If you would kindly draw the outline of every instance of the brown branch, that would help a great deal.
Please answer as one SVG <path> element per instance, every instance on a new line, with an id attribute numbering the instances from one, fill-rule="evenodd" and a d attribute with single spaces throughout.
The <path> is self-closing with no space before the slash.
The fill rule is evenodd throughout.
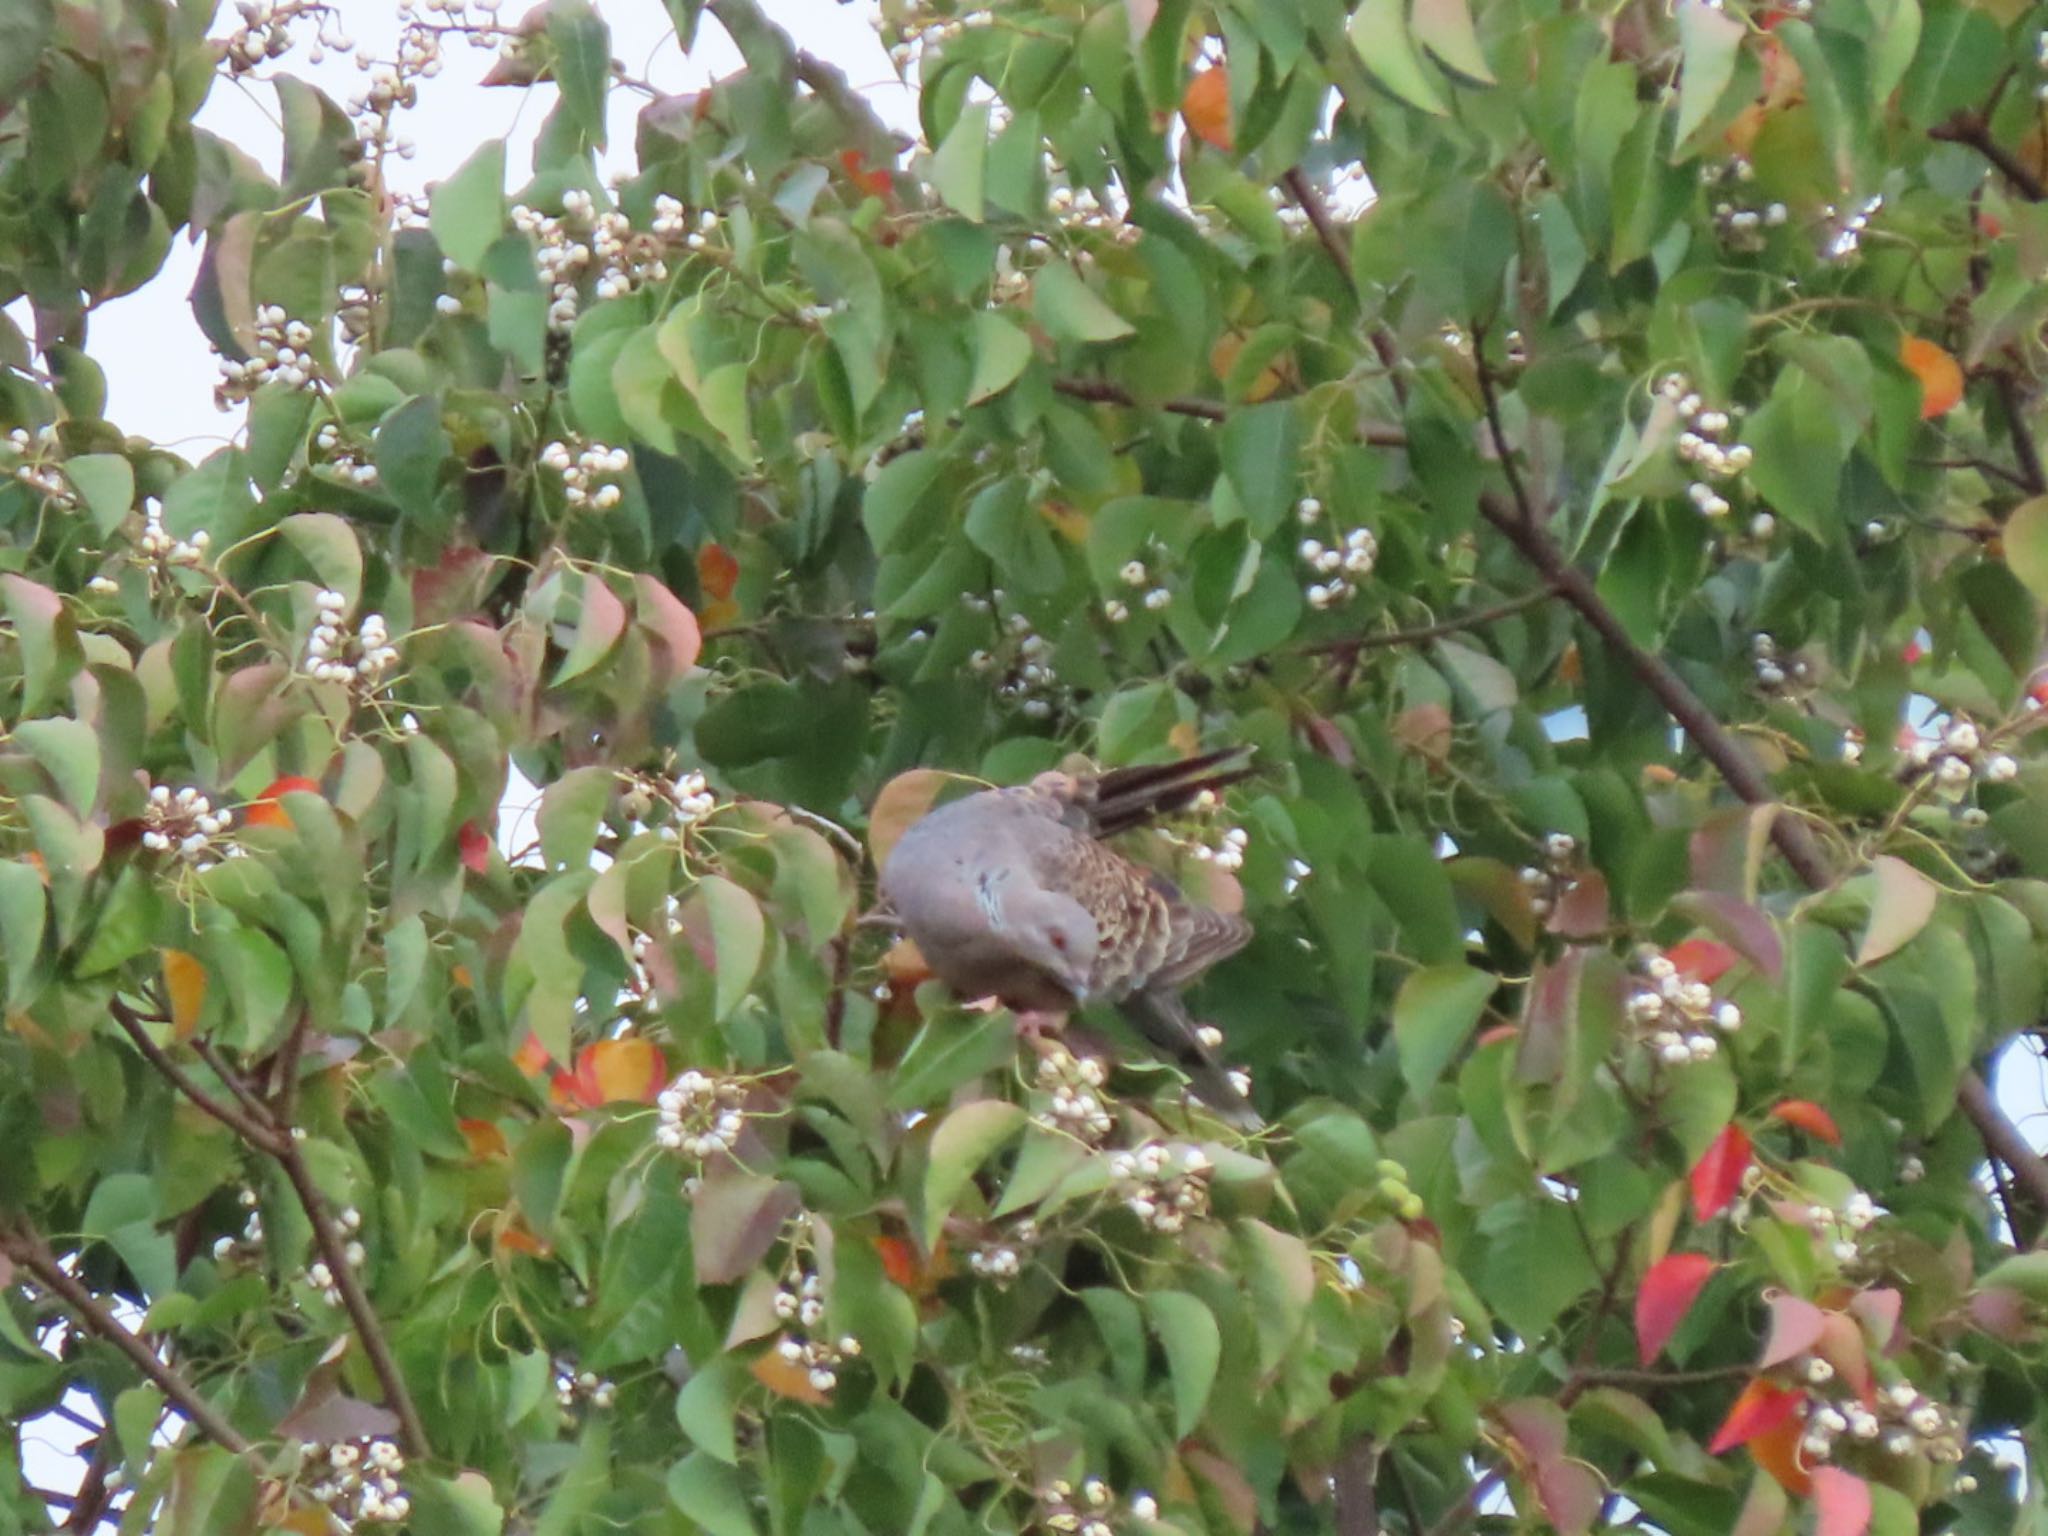
<path id="1" fill-rule="evenodd" d="M 409 1456 L 417 1458 L 429 1455 L 429 1441 L 380 1322 L 347 1259 L 347 1240 L 334 1222 L 325 1198 L 312 1176 L 296 1137 L 290 1135 L 277 1157 L 311 1225 L 318 1248 L 387 1399 L 387 1404 L 399 1419 L 401 1443 Z"/>
<path id="2" fill-rule="evenodd" d="M 71 1311 L 82 1328 L 112 1344 L 206 1436 L 225 1449 L 238 1454 L 250 1450 L 250 1444 L 177 1370 L 157 1355 L 138 1335 L 121 1324 L 89 1290 L 63 1267 L 42 1237 L 25 1227 L 0 1231 L 0 1251 Z"/>
<path id="3" fill-rule="evenodd" d="M 751 43 L 775 54 L 779 65 L 811 91 L 840 121 L 881 169 L 893 163 L 903 145 L 841 69 L 798 46 L 787 32 L 769 18 L 755 0 L 709 0 L 705 7 L 746 54 Z"/>
<path id="4" fill-rule="evenodd" d="M 149 1036 L 142 1022 L 132 1009 L 116 997 L 109 1000 L 108 1007 L 110 1014 L 153 1068 L 198 1108 L 234 1131 L 252 1146 L 276 1154 L 280 1138 L 273 1128 L 260 1124 L 241 1111 L 222 1102 L 199 1085 Z"/>
<path id="5" fill-rule="evenodd" d="M 1989 1153 L 2007 1167 L 2014 1182 L 2024 1189 L 2030 1200 L 2040 1209 L 2048 1212 L 2048 1164 L 1999 1106 L 1988 1084 L 1976 1072 L 1968 1072 L 1958 1088 L 1958 1105 L 1977 1129 Z M 2023 1239 L 2016 1229 L 2013 1235 L 2016 1245 Z"/>
<path id="6" fill-rule="evenodd" d="M 1349 285 L 1354 278 L 1350 255 L 1318 191 L 1297 166 L 1284 173 L 1281 182 L 1303 211 L 1332 262 Z"/>
<path id="7" fill-rule="evenodd" d="M 1147 402 L 1141 401 L 1119 386 L 1107 381 L 1075 378 L 1059 378 L 1052 383 L 1056 392 L 1085 402 L 1154 409 L 1219 422 L 1226 419 L 1229 408 L 1220 402 L 1186 398 Z"/>
<path id="8" fill-rule="evenodd" d="M 1471 327 L 1476 374 L 1486 418 L 1498 461 L 1507 480 L 1517 513 L 1523 522 L 1533 527 L 1539 520 L 1538 511 L 1527 489 L 1514 451 L 1505 434 L 1493 373 L 1484 358 L 1484 327 L 1475 322 Z"/>
<path id="9" fill-rule="evenodd" d="M 1660 1371 L 1629 1369 L 1591 1369 L 1578 1373 L 1577 1379 L 1582 1382 L 1582 1391 L 1605 1386 L 1646 1389 L 1676 1386 L 1703 1385 L 1754 1375 L 1756 1371 L 1754 1363 L 1744 1363 L 1690 1370 Z"/>
<path id="10" fill-rule="evenodd" d="M 2030 202 L 2048 201 L 2048 189 L 2030 168 L 1992 139 L 1986 117 L 1979 112 L 1958 111 L 1947 122 L 1928 128 L 1928 136 L 1938 141 L 1956 143 L 1973 149 L 2000 172 L 2018 195 Z"/>
<path id="11" fill-rule="evenodd" d="M 1452 634 L 1480 628 L 1540 604 L 1558 595 L 1554 586 L 1547 583 L 1528 592 L 1489 607 L 1424 626 L 1315 643 L 1301 648 L 1303 654 L 1337 654 L 1350 655 L 1367 650 L 1425 643 Z"/>
<path id="12" fill-rule="evenodd" d="M 1360 1436 L 1340 1453 L 1333 1476 L 1334 1536 L 1380 1536 L 1380 1522 L 1376 1487 L 1379 1453 L 1376 1442 L 1369 1436 Z"/>
<path id="13" fill-rule="evenodd" d="M 189 1042 L 193 1049 L 228 1089 L 252 1120 L 260 1124 L 267 1124 L 270 1120 L 269 1107 L 242 1081 L 241 1076 L 228 1065 L 208 1039 L 195 1035 Z"/>
<path id="14" fill-rule="evenodd" d="M 2048 494 L 2048 476 L 2044 471 L 2037 443 L 2026 424 L 2024 406 L 2016 379 L 2009 369 L 1993 369 L 1991 375 L 2007 424 L 2018 467 L 2020 484 L 2034 496 Z"/>

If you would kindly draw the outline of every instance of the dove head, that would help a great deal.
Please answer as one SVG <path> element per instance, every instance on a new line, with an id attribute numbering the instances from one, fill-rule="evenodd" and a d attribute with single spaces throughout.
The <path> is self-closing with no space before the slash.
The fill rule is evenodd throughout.
<path id="1" fill-rule="evenodd" d="M 1032 886 L 1004 890 L 989 912 L 991 929 L 1005 940 L 1012 952 L 1058 984 L 1077 1002 L 1088 998 L 1099 944 L 1097 925 L 1086 908 L 1069 895 Z"/>

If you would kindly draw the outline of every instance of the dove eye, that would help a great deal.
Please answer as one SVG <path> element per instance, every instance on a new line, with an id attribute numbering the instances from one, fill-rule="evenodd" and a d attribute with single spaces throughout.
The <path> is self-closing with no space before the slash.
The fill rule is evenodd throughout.
<path id="1" fill-rule="evenodd" d="M 1055 929 L 1048 934 L 1049 941 L 1056 950 L 1062 953 L 1067 951 L 1069 942 L 1067 934 L 1063 930 Z"/>

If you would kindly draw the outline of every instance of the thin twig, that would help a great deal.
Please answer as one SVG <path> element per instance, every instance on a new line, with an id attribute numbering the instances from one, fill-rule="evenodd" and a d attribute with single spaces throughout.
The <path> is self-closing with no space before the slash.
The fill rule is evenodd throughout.
<path id="1" fill-rule="evenodd" d="M 1992 139 L 1986 117 L 1978 112 L 1962 111 L 1953 115 L 1948 121 L 1928 129 L 1928 136 L 1938 141 L 1957 143 L 1973 149 L 1998 170 L 2022 198 L 2031 202 L 2048 201 L 2048 189 L 2029 167 Z"/>
<path id="2" fill-rule="evenodd" d="M 2039 1210 L 2048 1211 L 2048 1164 L 1999 1106 L 1983 1077 L 1969 1071 L 1958 1088 L 1958 1102 L 1965 1116 L 1975 1125 L 1989 1152 L 2007 1167 L 2015 1183 L 2022 1187 Z M 2016 1245 L 2023 1239 L 2017 1230 L 2013 1235 Z"/>
<path id="3" fill-rule="evenodd" d="M 2020 484 L 2034 496 L 2048 494 L 2048 476 L 2044 471 L 2037 443 L 2026 423 L 2024 407 L 2017 381 L 2009 369 L 1994 369 L 1991 375 L 2007 424 L 2018 467 Z"/>
<path id="4" fill-rule="evenodd" d="M 195 1106 L 234 1131 L 253 1146 L 274 1153 L 278 1150 L 279 1138 L 274 1130 L 258 1123 L 239 1110 L 220 1101 L 195 1082 L 148 1034 L 141 1021 L 129 1007 L 117 997 L 107 1003 L 110 1014 L 149 1063 Z"/>
<path id="5" fill-rule="evenodd" d="M 0 1251 L 71 1311 L 83 1329 L 115 1346 L 207 1437 L 230 1452 L 245 1453 L 251 1445 L 184 1377 L 116 1318 L 79 1280 L 64 1270 L 42 1236 L 26 1228 L 0 1230 Z"/>
<path id="6" fill-rule="evenodd" d="M 706 7 L 744 53 L 750 41 L 773 52 L 790 75 L 807 87 L 842 123 L 880 169 L 892 164 L 900 146 L 898 139 L 840 69 L 796 45 L 788 33 L 770 19 L 755 0 L 708 0 Z"/>
<path id="7" fill-rule="evenodd" d="M 2027 490 L 2033 489 L 2020 474 L 1983 458 L 1965 457 L 1931 459 L 1917 458 L 1911 461 L 1915 466 L 1942 469 L 1969 469 L 2004 482 L 2018 489 Z"/>
<path id="8" fill-rule="evenodd" d="M 1757 1369 L 1753 1363 L 1745 1362 L 1717 1367 L 1675 1371 L 1658 1371 L 1620 1368 L 1587 1370 L 1577 1374 L 1585 1390 L 1606 1386 L 1648 1389 L 1679 1386 L 1702 1385 L 1753 1375 Z"/>
<path id="9" fill-rule="evenodd" d="M 335 1223 L 326 1200 L 314 1180 L 297 1140 L 288 1138 L 277 1158 L 297 1195 L 337 1291 L 387 1398 L 387 1405 L 399 1419 L 401 1443 L 410 1457 L 424 1457 L 429 1454 L 429 1441 L 382 1327 L 347 1258 L 347 1241 Z"/>
<path id="10" fill-rule="evenodd" d="M 1227 419 L 1228 407 L 1220 402 L 1185 398 L 1148 402 L 1141 401 L 1121 387 L 1107 381 L 1076 378 L 1062 378 L 1053 381 L 1054 390 L 1071 398 L 1088 402 L 1154 409 L 1219 422 Z"/>
<path id="11" fill-rule="evenodd" d="M 1471 327 L 1476 376 L 1495 452 L 1507 480 L 1516 510 L 1523 522 L 1533 527 L 1538 521 L 1538 513 L 1521 474 L 1514 449 L 1507 439 L 1493 374 L 1484 357 L 1484 326 L 1475 321 Z"/>
<path id="12" fill-rule="evenodd" d="M 269 1121 L 269 1109 L 259 1097 L 249 1089 L 238 1074 L 220 1056 L 209 1040 L 196 1034 L 189 1042 L 193 1049 L 227 1088 L 252 1119 L 262 1124 Z"/>
<path id="13" fill-rule="evenodd" d="M 1483 627 L 1542 603 L 1558 595 L 1554 586 L 1547 583 L 1530 591 L 1489 607 L 1425 626 L 1314 643 L 1300 648 L 1304 654 L 1353 654 L 1365 650 L 1421 644 L 1452 634 Z"/>

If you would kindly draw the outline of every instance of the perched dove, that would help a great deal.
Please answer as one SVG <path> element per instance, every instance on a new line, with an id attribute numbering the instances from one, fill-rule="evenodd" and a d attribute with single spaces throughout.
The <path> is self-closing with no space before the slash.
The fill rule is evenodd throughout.
<path id="1" fill-rule="evenodd" d="M 1245 778 L 1250 750 L 1239 747 L 1164 766 L 1124 769 L 1098 775 L 1041 774 L 1028 785 L 978 792 L 932 811 L 903 833 L 881 873 L 882 895 L 937 976 L 965 998 L 995 997 L 1015 1010 L 1063 1011 L 1102 1002 L 1112 1003 L 1143 1036 L 1189 1075 L 1204 1103 L 1241 1123 L 1256 1124 L 1256 1115 L 1202 1044 L 1178 989 L 1248 942 L 1252 930 L 1242 917 L 1192 905 L 1169 879 L 1126 858 L 1099 841 L 1194 800 L 1201 792 Z"/>

